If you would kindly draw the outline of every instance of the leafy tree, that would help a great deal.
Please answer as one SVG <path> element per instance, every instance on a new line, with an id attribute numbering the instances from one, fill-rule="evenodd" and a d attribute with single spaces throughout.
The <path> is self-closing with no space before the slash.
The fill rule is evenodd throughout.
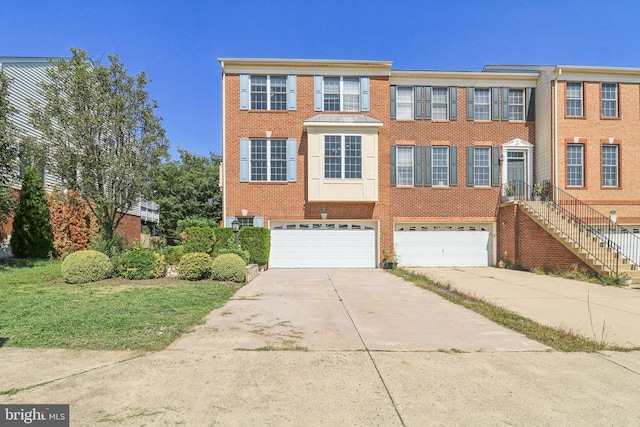
<path id="1" fill-rule="evenodd" d="M 45 104 L 33 103 L 32 124 L 41 131 L 50 151 L 47 157 L 49 169 L 65 186 L 87 201 L 89 207 L 97 218 L 108 246 L 114 241 L 115 232 L 124 215 L 142 198 L 150 198 L 155 178 L 163 159 L 168 158 L 168 145 L 160 118 L 155 115 L 156 101 L 150 100 L 145 88 L 148 82 L 147 75 L 143 72 L 131 77 L 118 55 L 110 55 L 108 67 L 91 62 L 83 49 L 71 48 L 72 58 L 55 61 L 47 71 L 48 81 L 40 87 Z"/>
<path id="2" fill-rule="evenodd" d="M 191 153 L 187 150 L 179 149 L 180 160 L 173 160 L 162 165 L 156 183 L 154 200 L 160 205 L 161 219 L 159 227 L 161 234 L 171 241 L 177 237 L 178 221 L 190 218 L 203 218 L 219 222 L 222 216 L 221 194 L 219 186 L 219 171 L 220 157 L 212 153 L 207 157 Z"/>
<path id="3" fill-rule="evenodd" d="M 52 253 L 53 247 L 46 193 L 44 189 L 41 176 L 37 168 L 30 166 L 26 168 L 19 199 L 13 221 L 13 230 L 10 244 L 14 255 L 20 258 L 46 258 Z"/>
<path id="4" fill-rule="evenodd" d="M 18 154 L 18 135 L 17 130 L 13 122 L 13 116 L 17 110 L 9 103 L 9 92 L 10 78 L 0 71 L 0 224 L 6 220 L 7 214 L 13 210 L 14 206 L 11 189 L 7 186 L 16 178 L 16 161 Z"/>

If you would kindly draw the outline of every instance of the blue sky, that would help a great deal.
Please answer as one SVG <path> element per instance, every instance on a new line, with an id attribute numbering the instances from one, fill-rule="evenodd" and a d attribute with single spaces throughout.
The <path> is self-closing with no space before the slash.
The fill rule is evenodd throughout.
<path id="1" fill-rule="evenodd" d="M 640 3 L 636 0 L 617 0 L 606 2 L 588 0 L 548 1 L 459 1 L 451 0 L 429 1 L 351 1 L 347 0 L 297 1 L 212 0 L 206 1 L 164 0 L 76 0 L 72 1 L 23 0 L 4 3 L 0 17 L 0 56 L 68 56 L 71 46 L 84 48 L 94 60 L 118 52 L 132 75 L 144 70 L 152 81 L 146 89 L 157 100 L 174 158 L 179 147 L 198 154 L 221 153 L 221 75 L 217 58 L 246 57 L 391 60 L 395 69 L 480 71 L 485 64 L 601 65 L 640 68 Z"/>

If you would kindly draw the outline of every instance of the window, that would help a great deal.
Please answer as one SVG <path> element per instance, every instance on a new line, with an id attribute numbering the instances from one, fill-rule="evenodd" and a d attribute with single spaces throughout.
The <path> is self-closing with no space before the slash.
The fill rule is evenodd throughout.
<path id="1" fill-rule="evenodd" d="M 570 117 L 583 117 L 583 86 L 581 82 L 568 82 L 566 86 L 566 115 Z"/>
<path id="2" fill-rule="evenodd" d="M 448 88 L 432 88 L 432 120 L 448 120 L 448 98 L 449 100 Z"/>
<path id="3" fill-rule="evenodd" d="M 618 187 L 618 177 L 619 151 L 617 145 L 604 145 L 602 148 L 602 183 L 603 187 Z"/>
<path id="4" fill-rule="evenodd" d="M 245 227 L 253 227 L 254 225 L 254 217 L 244 217 L 240 216 L 242 217 L 236 217 L 236 219 L 239 223 L 240 224 L 240 228 Z"/>
<path id="5" fill-rule="evenodd" d="M 490 163 L 491 165 L 490 147 L 474 147 L 474 186 L 490 186 Z"/>
<path id="6" fill-rule="evenodd" d="M 251 106 L 251 110 L 286 110 L 287 105 L 286 98 L 286 76 L 250 76 Z"/>
<path id="7" fill-rule="evenodd" d="M 414 161 L 414 147 L 405 147 L 399 146 L 396 147 L 397 153 L 396 165 L 397 185 L 400 186 L 412 186 L 414 183 L 414 173 L 413 169 Z"/>
<path id="8" fill-rule="evenodd" d="M 413 117 L 413 89 L 410 87 L 397 87 L 397 102 L 396 100 L 397 107 L 396 118 L 399 120 L 411 120 Z"/>
<path id="9" fill-rule="evenodd" d="M 602 92 L 601 96 L 602 100 L 602 117 L 613 118 L 618 117 L 618 84 L 606 84 L 602 83 Z"/>
<path id="10" fill-rule="evenodd" d="M 326 135 L 324 143 L 324 178 L 351 179 L 358 179 L 362 178 L 362 142 L 360 136 Z"/>
<path id="11" fill-rule="evenodd" d="M 325 77 L 323 84 L 323 99 L 324 111 L 340 111 L 355 112 L 360 111 L 360 78 L 334 77 Z"/>
<path id="12" fill-rule="evenodd" d="M 252 139 L 250 150 L 250 161 L 251 181 L 287 181 L 286 151 L 286 139 Z"/>
<path id="13" fill-rule="evenodd" d="M 485 88 L 481 89 L 477 88 L 476 87 L 474 95 L 474 120 L 490 120 L 490 88 Z"/>
<path id="14" fill-rule="evenodd" d="M 432 147 L 431 151 L 432 155 L 432 174 L 433 186 L 448 186 L 449 182 L 448 181 L 449 173 L 448 169 L 449 163 L 449 147 Z"/>
<path id="15" fill-rule="evenodd" d="M 584 146 L 581 144 L 569 144 L 567 147 L 567 186 L 576 187 L 582 187 L 584 184 Z"/>
<path id="16" fill-rule="evenodd" d="M 525 108 L 524 107 L 524 100 L 525 98 L 523 89 L 508 89 L 508 113 L 509 121 L 523 121 Z"/>

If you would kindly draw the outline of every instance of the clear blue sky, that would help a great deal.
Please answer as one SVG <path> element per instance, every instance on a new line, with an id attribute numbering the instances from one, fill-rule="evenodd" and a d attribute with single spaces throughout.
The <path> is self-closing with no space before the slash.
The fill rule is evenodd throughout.
<path id="1" fill-rule="evenodd" d="M 395 69 L 480 71 L 485 64 L 603 65 L 640 68 L 640 2 L 636 0 L 594 1 L 590 0 L 468 1 L 442 0 L 437 1 L 375 0 L 366 1 L 332 0 L 315 1 L 191 0 L 76 0 L 70 1 L 30 0 L 6 1 L 0 11 L 0 56 L 68 56 L 71 46 L 84 48 L 93 59 L 117 52 L 132 74 L 145 70 L 152 81 L 147 90 L 157 100 L 174 158 L 179 147 L 198 154 L 221 153 L 221 75 L 217 57 L 238 57 L 391 60 Z"/>

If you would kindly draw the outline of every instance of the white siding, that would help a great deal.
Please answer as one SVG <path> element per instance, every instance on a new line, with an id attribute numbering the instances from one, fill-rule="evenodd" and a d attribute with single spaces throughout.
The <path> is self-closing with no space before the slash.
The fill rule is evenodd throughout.
<path id="1" fill-rule="evenodd" d="M 553 101 L 552 92 L 552 82 L 553 74 L 543 72 L 537 84 L 535 94 L 535 146 L 534 150 L 535 160 L 535 166 L 534 181 L 539 182 L 546 180 L 552 180 L 553 127 L 552 116 L 552 105 Z"/>

